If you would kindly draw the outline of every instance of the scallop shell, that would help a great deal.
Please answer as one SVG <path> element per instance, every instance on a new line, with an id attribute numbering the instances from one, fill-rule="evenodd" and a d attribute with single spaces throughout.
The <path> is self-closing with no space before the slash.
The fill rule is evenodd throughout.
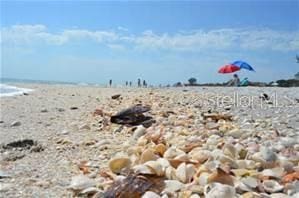
<path id="1" fill-rule="evenodd" d="M 186 183 L 190 182 L 192 178 L 196 172 L 196 170 L 194 166 L 195 165 L 189 164 L 183 163 L 179 165 L 175 172 L 176 178 L 180 181 L 184 183 Z"/>
<path id="2" fill-rule="evenodd" d="M 158 156 L 153 153 L 155 152 L 151 149 L 146 149 L 145 151 L 144 149 L 144 153 L 143 151 L 140 158 L 140 162 L 143 163 L 147 162 L 148 161 L 154 161 L 158 159 Z"/>
<path id="3" fill-rule="evenodd" d="M 232 186 L 234 185 L 233 178 L 233 177 L 220 168 L 217 168 L 217 171 L 211 174 L 208 178 L 208 183 L 211 183 L 216 182 Z"/>
<path id="4" fill-rule="evenodd" d="M 166 178 L 168 178 L 170 180 L 176 179 L 176 169 L 171 166 L 167 167 L 165 170 L 165 174 Z"/>
<path id="5" fill-rule="evenodd" d="M 143 164 L 139 164 L 141 165 L 137 165 L 133 167 L 134 172 L 140 174 L 151 175 L 155 175 L 156 172 L 151 168 L 150 167 Z"/>
<path id="6" fill-rule="evenodd" d="M 263 182 L 263 186 L 266 192 L 271 193 L 273 193 L 281 191 L 285 188 L 284 187 L 274 180 L 267 180 Z"/>
<path id="7" fill-rule="evenodd" d="M 109 166 L 109 167 L 112 172 L 117 174 L 121 172 L 122 169 L 129 168 L 131 164 L 131 160 L 129 158 L 123 157 L 119 157 L 121 158 L 115 158 L 111 160 L 110 159 Z"/>
<path id="8" fill-rule="evenodd" d="M 159 176 L 163 176 L 164 174 L 163 166 L 158 162 L 156 161 L 148 161 L 143 165 L 145 165 L 154 170 L 155 175 Z"/>
<path id="9" fill-rule="evenodd" d="M 167 149 L 167 147 L 163 144 L 159 144 L 157 145 L 156 145 L 154 149 L 155 153 L 160 154 L 158 155 L 163 156 L 165 152 Z"/>

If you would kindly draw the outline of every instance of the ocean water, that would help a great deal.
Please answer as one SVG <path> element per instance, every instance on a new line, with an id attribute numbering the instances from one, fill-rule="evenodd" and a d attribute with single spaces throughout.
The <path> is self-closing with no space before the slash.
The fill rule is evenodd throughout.
<path id="1" fill-rule="evenodd" d="M 19 95 L 33 91 L 32 89 L 22 88 L 9 85 L 5 84 L 0 84 L 0 97 L 4 97 L 11 96 Z"/>

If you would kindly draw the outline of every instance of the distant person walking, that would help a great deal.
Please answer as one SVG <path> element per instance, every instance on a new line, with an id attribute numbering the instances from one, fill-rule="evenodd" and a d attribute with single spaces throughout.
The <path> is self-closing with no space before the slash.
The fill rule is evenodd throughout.
<path id="1" fill-rule="evenodd" d="M 128 81 L 127 80 L 125 84 L 126 84 L 127 87 L 128 85 Z"/>
<path id="2" fill-rule="evenodd" d="M 138 79 L 138 87 L 141 87 L 141 79 Z"/>
<path id="3" fill-rule="evenodd" d="M 111 88 L 112 84 L 112 79 L 110 79 L 109 81 L 109 85 Z"/>
<path id="4" fill-rule="evenodd" d="M 129 84 L 130 88 L 132 86 L 132 82 L 130 80 Z"/>

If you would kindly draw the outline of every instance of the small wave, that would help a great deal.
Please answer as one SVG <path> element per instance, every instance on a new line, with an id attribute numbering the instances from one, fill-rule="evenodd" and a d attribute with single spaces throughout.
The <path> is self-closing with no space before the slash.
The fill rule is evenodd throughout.
<path id="1" fill-rule="evenodd" d="M 4 84 L 0 84 L 0 97 L 5 97 L 19 95 L 33 91 L 32 89 L 25 88 L 21 88 L 17 87 Z"/>

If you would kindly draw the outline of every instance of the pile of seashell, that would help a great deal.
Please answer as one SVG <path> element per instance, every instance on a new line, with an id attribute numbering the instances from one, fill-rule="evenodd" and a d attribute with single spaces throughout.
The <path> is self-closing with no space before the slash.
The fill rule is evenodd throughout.
<path id="1" fill-rule="evenodd" d="M 110 160 L 106 170 L 102 169 L 99 173 L 101 184 L 96 187 L 102 190 L 100 194 L 98 193 L 93 197 L 118 197 L 125 198 L 130 197 L 157 198 L 162 197 L 197 198 L 201 197 L 212 198 L 232 198 L 236 197 L 251 198 L 263 198 L 271 197 L 275 198 L 294 197 L 299 197 L 299 145 L 298 136 L 290 137 L 279 134 L 272 130 L 265 121 L 260 121 L 244 123 L 245 127 L 239 126 L 231 116 L 224 113 L 214 112 L 201 113 L 199 110 L 188 108 L 188 103 L 181 102 L 181 106 L 177 107 L 175 112 L 168 110 L 174 108 L 170 104 L 176 103 L 175 99 L 150 94 L 153 112 L 151 112 L 157 123 L 147 128 L 141 125 L 136 127 L 128 141 L 124 142 L 122 152 L 116 154 Z M 254 126 L 246 128 L 247 125 Z"/>
<path id="2" fill-rule="evenodd" d="M 281 150 L 277 150 L 273 147 L 260 146 L 259 142 L 253 138 L 240 138 L 251 136 L 232 125 L 230 116 L 226 121 L 224 116 L 218 115 L 219 119 L 212 119 L 217 127 L 219 134 L 213 134 L 209 135 L 205 132 L 198 136 L 188 134 L 188 132 L 176 134 L 164 130 L 163 127 L 151 127 L 147 129 L 140 126 L 136 129 L 133 137 L 136 139 L 137 134 L 144 134 L 137 139 L 135 146 L 130 146 L 135 143 L 130 139 L 126 153 L 122 153 L 118 156 L 110 160 L 109 165 L 112 177 L 117 182 L 123 182 L 123 189 L 128 188 L 124 178 L 131 174 L 141 175 L 145 177 L 153 177 L 162 178 L 165 186 L 161 191 L 154 192 L 144 188 L 144 192 L 139 192 L 139 195 L 145 198 L 154 197 L 203 197 L 212 198 L 217 197 L 225 198 L 242 197 L 246 198 L 253 197 L 299 197 L 299 165 L 298 142 L 286 137 L 282 138 Z M 122 194 L 114 194 L 114 197 L 125 197 L 129 195 Z M 111 194 L 114 188 L 104 189 Z M 211 118 L 211 116 L 206 116 L 205 119 Z"/>

